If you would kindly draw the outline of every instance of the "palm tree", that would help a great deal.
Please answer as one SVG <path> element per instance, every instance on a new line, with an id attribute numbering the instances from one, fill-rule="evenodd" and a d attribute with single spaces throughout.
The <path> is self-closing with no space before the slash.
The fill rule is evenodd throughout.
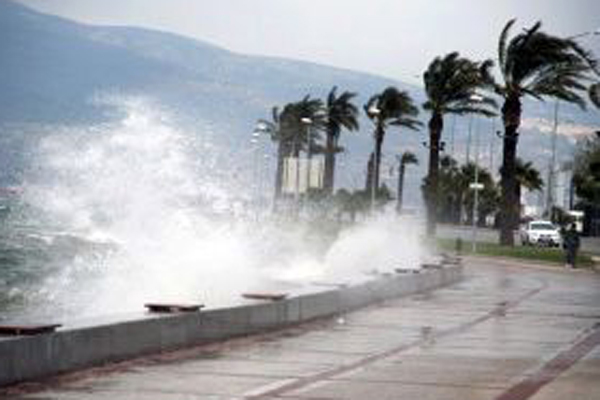
<path id="1" fill-rule="evenodd" d="M 520 202 L 522 190 L 523 187 L 530 191 L 538 191 L 542 189 L 543 185 L 543 181 L 538 170 L 533 167 L 532 162 L 525 162 L 518 157 L 515 162 L 515 176 L 516 180 L 515 191 L 515 197 L 518 203 L 519 211 L 519 215 L 522 206 Z"/>
<path id="2" fill-rule="evenodd" d="M 516 20 L 508 21 L 500 36 L 498 49 L 499 67 L 503 82 L 498 84 L 489 79 L 494 86 L 496 93 L 503 97 L 504 101 L 502 112 L 504 126 L 503 161 L 501 180 L 502 193 L 501 204 L 501 223 L 500 244 L 514 246 L 513 229 L 517 228 L 519 212 L 516 185 L 516 159 L 518 136 L 522 110 L 522 96 L 529 96 L 539 99 L 546 97 L 553 97 L 585 107 L 585 101 L 581 94 L 587 88 L 581 83 L 589 79 L 589 74 L 596 69 L 596 63 L 588 52 L 581 48 L 573 39 L 556 37 L 541 31 L 541 22 L 509 39 L 509 32 Z"/>
<path id="3" fill-rule="evenodd" d="M 379 188 L 379 174 L 381 159 L 381 151 L 387 127 L 390 126 L 402 126 L 416 131 L 422 123 L 415 118 L 418 114 L 419 110 L 414 104 L 412 99 L 408 93 L 404 91 L 400 91 L 394 87 L 388 87 L 382 93 L 373 95 L 365 105 L 364 109 L 368 117 L 374 122 L 375 126 L 374 136 L 375 146 L 373 157 L 372 178 L 368 189 L 377 192 Z"/>
<path id="4" fill-rule="evenodd" d="M 398 184 L 397 195 L 397 213 L 401 213 L 402 209 L 403 198 L 403 194 L 404 178 L 406 165 L 413 164 L 418 164 L 418 160 L 415 154 L 409 151 L 407 151 L 402 154 L 402 156 L 397 156 L 399 164 Z"/>
<path id="5" fill-rule="evenodd" d="M 323 128 L 325 120 L 322 112 L 323 104 L 321 100 L 317 99 L 311 99 L 309 95 L 300 101 L 286 104 L 281 111 L 276 106 L 272 110 L 272 121 L 262 119 L 258 121 L 261 126 L 261 130 L 269 134 L 272 140 L 278 143 L 277 156 L 277 163 L 275 183 L 275 199 L 281 198 L 283 184 L 284 168 L 285 158 L 291 156 L 298 157 L 302 150 L 316 147 L 315 143 L 318 138 L 318 131 Z M 302 121 L 303 118 L 309 118 L 312 122 L 310 130 L 306 126 Z"/>
<path id="6" fill-rule="evenodd" d="M 347 91 L 338 96 L 336 94 L 337 87 L 334 86 L 328 95 L 325 107 L 326 127 L 325 164 L 324 177 L 323 184 L 325 192 L 329 195 L 333 194 L 335 170 L 335 157 L 336 153 L 341 151 L 338 142 L 342 128 L 345 128 L 351 131 L 359 129 L 358 118 L 358 109 L 350 100 L 357 95 Z"/>
<path id="7" fill-rule="evenodd" d="M 292 155 L 297 158 L 301 152 L 306 151 L 310 152 L 317 147 L 317 143 L 320 138 L 319 133 L 325 126 L 325 118 L 323 102 L 319 99 L 312 99 L 308 94 L 300 101 L 288 104 L 283 112 L 282 127 L 286 128 L 290 131 L 292 143 Z M 306 125 L 305 119 L 310 120 L 310 125 Z"/>
<path id="8" fill-rule="evenodd" d="M 460 56 L 458 52 L 452 52 L 443 57 L 437 57 L 432 61 L 423 75 L 427 100 L 423 105 L 424 109 L 431 112 L 431 117 L 429 121 L 429 160 L 427 184 L 427 232 L 430 236 L 435 234 L 437 219 L 438 201 L 438 186 L 440 142 L 443 128 L 443 119 L 445 114 L 456 114 L 461 115 L 472 113 L 488 116 L 494 116 L 492 109 L 496 107 L 495 100 L 477 93 L 478 89 L 482 88 L 488 84 L 489 69 L 492 65 L 492 60 L 487 60 L 481 63 L 477 63 Z"/>

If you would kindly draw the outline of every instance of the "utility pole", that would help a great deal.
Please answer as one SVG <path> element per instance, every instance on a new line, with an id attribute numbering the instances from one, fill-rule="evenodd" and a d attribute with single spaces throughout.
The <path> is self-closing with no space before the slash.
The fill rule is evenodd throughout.
<path id="1" fill-rule="evenodd" d="M 556 164 L 557 140 L 558 130 L 558 122 L 559 100 L 556 100 L 554 110 L 554 117 L 553 130 L 551 140 L 551 158 L 549 162 L 548 173 L 547 186 L 546 211 L 549 217 L 551 217 L 551 213 L 555 202 L 554 196 L 555 182 L 556 178 L 555 174 Z"/>

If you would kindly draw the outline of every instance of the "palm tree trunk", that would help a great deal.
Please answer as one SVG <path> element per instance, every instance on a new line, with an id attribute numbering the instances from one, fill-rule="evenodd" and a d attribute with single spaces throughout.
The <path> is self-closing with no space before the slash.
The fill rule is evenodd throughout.
<path id="1" fill-rule="evenodd" d="M 374 165 L 374 154 L 375 153 L 371 152 L 368 160 L 367 167 L 367 171 L 365 185 L 365 190 L 369 193 L 371 193 L 371 188 L 373 187 Z"/>
<path id="2" fill-rule="evenodd" d="M 402 210 L 403 202 L 403 187 L 404 183 L 405 165 L 403 162 L 401 162 L 399 168 L 398 182 L 397 197 L 397 213 L 400 214 Z"/>
<path id="3" fill-rule="evenodd" d="M 373 191 L 374 189 L 376 196 L 379 189 L 380 175 L 381 153 L 382 146 L 384 137 L 384 131 L 382 127 L 378 125 L 376 130 L 375 141 L 374 165 L 373 172 L 373 178 L 372 182 L 374 186 L 372 189 Z"/>
<path id="4" fill-rule="evenodd" d="M 328 131 L 326 144 L 325 157 L 324 176 L 323 187 L 326 195 L 332 195 L 334 186 L 335 162 L 335 150 L 336 144 L 335 137 L 335 133 L 331 131 Z"/>
<path id="5" fill-rule="evenodd" d="M 521 185 L 518 180 L 515 185 L 515 197 L 518 204 L 519 215 L 521 214 L 522 206 L 521 201 L 522 185 Z"/>
<path id="6" fill-rule="evenodd" d="M 430 140 L 429 147 L 428 186 L 427 207 L 427 235 L 431 237 L 435 235 L 437 222 L 438 196 L 439 157 L 439 145 L 441 134 L 443 127 L 443 120 L 442 115 L 438 113 L 433 113 L 429 123 Z"/>
<path id="7" fill-rule="evenodd" d="M 284 148 L 285 147 L 283 143 L 279 142 L 277 153 L 277 162 L 275 182 L 275 200 L 281 199 L 282 192 L 283 178 L 283 174 L 285 155 L 286 152 Z"/>
<path id="8" fill-rule="evenodd" d="M 500 245 L 514 246 L 514 235 L 513 231 L 517 228 L 519 217 L 519 199 L 516 198 L 516 155 L 518 139 L 518 128 L 520 124 L 521 112 L 521 102 L 518 96 L 514 95 L 507 98 L 502 108 L 505 131 L 503 143 L 503 162 L 501 172 L 501 188 L 502 186 L 501 201 L 500 232 Z"/>

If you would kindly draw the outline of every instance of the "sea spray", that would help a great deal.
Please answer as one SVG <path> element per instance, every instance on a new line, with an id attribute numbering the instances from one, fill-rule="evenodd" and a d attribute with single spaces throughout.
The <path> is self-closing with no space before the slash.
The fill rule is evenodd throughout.
<path id="1" fill-rule="evenodd" d="M 45 228 L 34 233 L 43 238 L 51 255 L 62 254 L 60 259 L 26 294 L 29 316 L 48 316 L 61 320 L 142 310 L 143 303 L 151 301 L 195 302 L 214 307 L 239 303 L 241 292 L 254 290 L 301 291 L 317 282 L 348 282 L 362 279 L 373 270 L 391 271 L 396 267 L 416 267 L 422 254 L 418 224 L 399 219 L 392 213 L 369 219 L 354 226 L 325 234 L 312 224 L 267 216 L 252 208 L 256 192 L 252 174 L 237 173 L 249 169 L 225 160 L 229 149 L 220 148 L 201 128 L 194 132 L 178 129 L 169 121 L 168 114 L 139 100 L 121 102 L 125 116 L 121 121 L 85 129 L 64 127 L 46 136 L 32 152 L 31 166 L 24 185 L 23 201 L 28 204 L 31 216 L 45 221 Z M 253 154 L 238 154 L 238 160 L 251 159 Z"/>

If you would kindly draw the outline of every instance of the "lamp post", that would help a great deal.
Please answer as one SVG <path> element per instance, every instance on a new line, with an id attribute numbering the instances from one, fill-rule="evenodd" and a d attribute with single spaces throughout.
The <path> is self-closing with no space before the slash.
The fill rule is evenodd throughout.
<path id="1" fill-rule="evenodd" d="M 300 119 L 302 123 L 305 126 L 308 145 L 307 143 L 307 153 L 306 172 L 305 177 L 306 175 L 306 188 L 305 192 L 307 198 L 310 187 L 311 169 L 312 147 L 311 127 L 312 127 L 313 122 L 312 118 L 304 117 Z"/>
<path id="2" fill-rule="evenodd" d="M 370 118 L 375 120 L 376 128 L 375 132 L 373 136 L 374 141 L 373 156 L 373 163 L 370 171 L 366 171 L 371 174 L 371 209 L 373 212 L 375 205 L 376 189 L 376 178 L 375 180 L 376 167 L 379 160 L 379 156 L 377 153 L 377 135 L 379 127 L 379 117 L 381 113 L 381 110 L 375 106 L 371 106 L 367 112 Z"/>
<path id="3" fill-rule="evenodd" d="M 472 138 L 472 130 L 473 118 L 473 114 L 469 115 L 468 132 L 466 154 L 466 158 L 465 162 L 467 165 L 470 161 L 470 154 Z"/>
<path id="4" fill-rule="evenodd" d="M 254 189 L 253 195 L 254 199 L 255 217 L 258 222 L 258 214 L 260 206 L 261 191 L 262 187 L 261 180 L 261 165 L 259 157 L 260 147 L 260 137 L 261 133 L 265 131 L 265 127 L 262 123 L 257 123 L 253 131 L 251 139 L 251 144 L 253 148 L 253 182 L 252 186 Z"/>
<path id="5" fill-rule="evenodd" d="M 552 210 L 555 201 L 554 194 L 556 176 L 555 175 L 556 156 L 557 150 L 557 140 L 559 120 L 558 121 L 559 103 L 558 98 L 555 102 L 554 113 L 553 129 L 551 139 L 551 157 L 549 163 L 547 183 L 546 211 L 548 214 L 549 218 L 551 218 Z"/>
<path id="6" fill-rule="evenodd" d="M 479 191 L 483 189 L 483 185 L 479 183 L 479 170 L 478 166 L 479 158 L 479 136 L 478 131 L 476 128 L 475 137 L 475 151 L 474 174 L 474 182 L 468 186 L 474 191 L 474 199 L 472 213 L 472 250 L 474 254 L 477 249 L 476 239 L 477 239 L 478 199 L 478 195 Z M 476 94 L 470 95 L 470 100 L 479 102 L 483 100 L 482 96 Z M 469 126 L 469 137 L 471 132 L 471 122 Z M 473 117 L 471 114 L 471 121 Z"/>

